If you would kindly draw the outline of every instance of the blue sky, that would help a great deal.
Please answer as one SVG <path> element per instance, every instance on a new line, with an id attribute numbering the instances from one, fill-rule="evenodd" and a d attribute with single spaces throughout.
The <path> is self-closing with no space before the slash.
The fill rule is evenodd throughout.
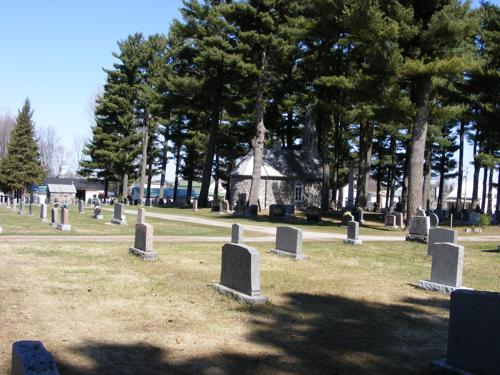
<path id="1" fill-rule="evenodd" d="M 0 115 L 7 113 L 15 115 L 26 97 L 30 98 L 34 112 L 34 119 L 37 127 L 54 127 L 69 151 L 74 147 L 74 138 L 89 136 L 92 119 L 91 106 L 105 79 L 102 67 L 111 67 L 114 61 L 111 53 L 117 50 L 116 42 L 135 32 L 141 32 L 146 35 L 157 33 L 167 33 L 172 19 L 181 17 L 177 9 L 182 6 L 181 0 L 144 0 L 140 1 L 122 0 L 87 0 L 83 1 L 53 0 L 46 1 L 34 0 L 15 1 L 11 0 L 0 0 L 0 44 L 1 48 L 0 67 Z M 500 0 L 495 0 L 496 5 Z"/>
<path id="2" fill-rule="evenodd" d="M 0 115 L 9 112 L 15 116 L 26 97 L 30 98 L 34 112 L 34 118 L 37 127 L 51 126 L 57 130 L 67 148 L 72 148 L 74 136 L 90 134 L 91 116 L 89 108 L 105 79 L 102 67 L 111 67 L 114 61 L 111 53 L 118 50 L 116 42 L 137 31 L 145 34 L 166 33 L 172 20 L 180 17 L 178 9 L 183 3 L 179 0 L 150 0 L 134 1 L 128 0 L 42 1 L 36 0 L 20 1 L 0 0 L 0 44 L 1 48 L 0 67 Z"/>

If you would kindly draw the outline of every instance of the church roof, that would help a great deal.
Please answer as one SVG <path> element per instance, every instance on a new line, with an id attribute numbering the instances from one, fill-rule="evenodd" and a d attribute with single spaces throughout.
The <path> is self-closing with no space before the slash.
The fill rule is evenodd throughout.
<path id="1" fill-rule="evenodd" d="M 321 179 L 322 175 L 321 163 L 318 159 L 311 155 L 298 150 L 274 148 L 272 149 L 264 149 L 262 163 L 261 176 L 265 178 L 267 177 L 284 178 L 289 177 L 306 178 Z M 230 173 L 231 176 L 247 176 L 251 177 L 253 168 L 253 160 L 254 162 L 253 152 L 251 152 L 242 159 L 237 168 Z"/>

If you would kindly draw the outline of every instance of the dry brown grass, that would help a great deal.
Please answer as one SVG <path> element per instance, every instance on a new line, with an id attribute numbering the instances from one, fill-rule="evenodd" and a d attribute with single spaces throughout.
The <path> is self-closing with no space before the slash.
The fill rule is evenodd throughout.
<path id="1" fill-rule="evenodd" d="M 310 258 L 296 263 L 267 253 L 273 244 L 257 244 L 261 254 L 262 291 L 271 298 L 267 306 L 251 307 L 240 304 L 213 291 L 211 284 L 218 280 L 220 267 L 220 244 L 156 244 L 160 257 L 159 262 L 147 263 L 126 253 L 128 244 L 73 244 L 69 243 L 0 243 L 0 326 L 3 330 L 0 345 L 0 373 L 8 372 L 12 342 L 23 339 L 40 339 L 55 356 L 63 374 L 154 374 L 187 373 L 217 374 L 264 373 L 302 374 L 421 373 L 431 360 L 444 356 L 446 347 L 448 297 L 415 289 L 417 279 L 429 277 L 430 265 L 424 245 L 409 243 L 372 243 L 355 248 L 335 243 L 304 243 L 304 251 Z M 467 244 L 464 281 L 467 286 L 487 290 L 500 290 L 500 278 L 497 267 L 500 254 L 493 251 L 497 244 Z"/>

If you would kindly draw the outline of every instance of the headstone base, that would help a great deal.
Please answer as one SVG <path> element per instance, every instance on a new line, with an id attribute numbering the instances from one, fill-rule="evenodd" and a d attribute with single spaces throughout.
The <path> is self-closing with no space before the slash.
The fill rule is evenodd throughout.
<path id="1" fill-rule="evenodd" d="M 71 231 L 71 225 L 69 224 L 57 224 L 57 229 L 63 231 Z"/>
<path id="2" fill-rule="evenodd" d="M 272 249 L 270 252 L 273 254 L 280 256 L 287 257 L 291 258 L 295 260 L 300 260 L 305 259 L 305 256 L 302 254 L 297 254 L 289 252 L 276 249 Z"/>
<path id="3" fill-rule="evenodd" d="M 100 220 L 104 220 L 104 216 L 100 214 L 98 215 L 97 216 L 96 214 L 95 219 Z"/>
<path id="4" fill-rule="evenodd" d="M 418 235 L 414 234 L 410 234 L 406 236 L 406 241 L 412 241 L 416 242 L 427 243 L 428 241 L 428 236 Z"/>
<path id="5" fill-rule="evenodd" d="M 155 260 L 158 258 L 158 254 L 156 252 L 150 251 L 144 251 L 133 247 L 129 247 L 129 252 L 140 257 L 145 260 L 151 260 L 149 261 Z"/>
<path id="6" fill-rule="evenodd" d="M 393 225 L 384 225 L 384 229 L 391 230 L 400 230 L 400 227 Z"/>
<path id="7" fill-rule="evenodd" d="M 53 228 L 57 228 L 58 227 L 58 223 L 51 222 L 50 224 Z"/>
<path id="8" fill-rule="evenodd" d="M 241 302 L 252 304 L 265 304 L 268 298 L 262 295 L 254 296 L 250 296 L 237 291 L 233 289 L 227 287 L 221 284 L 215 283 L 217 284 L 213 284 L 214 289 L 220 293 L 231 297 Z"/>
<path id="9" fill-rule="evenodd" d="M 431 362 L 428 371 L 428 375 L 474 375 L 473 373 L 457 368 L 447 364 L 446 359 L 442 359 Z"/>
<path id="10" fill-rule="evenodd" d="M 121 225 L 128 225 L 127 221 L 126 220 L 122 220 L 113 218 L 111 219 L 111 223 Z"/>
<path id="11" fill-rule="evenodd" d="M 343 240 L 344 244 L 351 245 L 360 245 L 362 244 L 362 240 L 345 239 Z"/>
<path id="12" fill-rule="evenodd" d="M 447 285 L 436 283 L 426 280 L 419 280 L 417 284 L 418 288 L 427 290 L 440 292 L 446 294 L 450 294 L 454 291 L 458 289 L 463 289 L 472 290 L 471 288 L 463 287 L 455 287 Z"/>

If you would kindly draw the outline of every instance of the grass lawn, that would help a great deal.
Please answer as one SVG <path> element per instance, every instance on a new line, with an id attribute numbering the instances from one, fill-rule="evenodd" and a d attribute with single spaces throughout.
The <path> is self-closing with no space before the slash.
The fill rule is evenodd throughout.
<path id="1" fill-rule="evenodd" d="M 112 211 L 104 211 L 104 220 L 100 221 L 92 218 L 92 208 L 86 208 L 86 214 L 79 214 L 76 207 L 71 207 L 69 214 L 69 222 L 73 229 L 69 232 L 63 232 L 51 227 L 48 222 L 42 222 L 39 218 L 39 207 L 34 207 L 34 216 L 27 216 L 28 209 L 25 210 L 26 214 L 22 216 L 15 211 L 1 206 L 0 211 L 0 224 L 3 228 L 3 235 L 63 235 L 67 236 L 76 235 L 133 235 L 135 231 L 136 215 L 130 215 L 127 217 L 128 225 L 117 225 L 109 223 L 112 217 Z M 189 224 L 173 221 L 167 221 L 148 217 L 147 222 L 153 225 L 155 235 L 196 236 L 230 236 L 230 229 L 215 227 L 197 224 Z M 48 208 L 48 218 L 50 222 L 50 211 L 51 205 Z"/>
<path id="2" fill-rule="evenodd" d="M 264 213 L 254 218 L 248 217 L 237 217 L 230 214 L 223 214 L 212 212 L 208 209 L 199 209 L 196 213 L 190 209 L 173 208 L 145 207 L 148 212 L 161 213 L 173 215 L 201 217 L 200 218 L 216 220 L 222 222 L 237 222 L 246 225 L 254 225 L 268 227 L 275 227 L 281 225 L 290 225 L 307 231 L 331 233 L 346 233 L 346 226 L 343 227 L 340 221 L 335 219 L 326 217 L 319 223 L 314 223 L 308 222 L 302 212 L 297 212 L 295 217 L 286 220 L 271 218 Z M 372 221 L 366 221 L 361 227 L 361 233 L 365 235 L 403 236 L 404 232 L 400 230 L 392 230 L 384 228 L 383 223 Z"/>
<path id="3" fill-rule="evenodd" d="M 256 244 L 261 253 L 261 288 L 271 301 L 265 306 L 250 307 L 217 294 L 210 285 L 219 279 L 221 246 L 212 244 L 155 244 L 160 257 L 157 262 L 147 263 L 127 253 L 128 244 L 114 243 L 0 243 L 0 325 L 2 332 L 0 343 L 0 373 L 8 373 L 12 341 L 39 338 L 54 355 L 62 374 L 402 374 L 423 374 L 430 361 L 445 356 L 446 349 L 449 296 L 415 289 L 415 282 L 430 275 L 430 260 L 426 255 L 426 245 L 414 243 L 366 243 L 361 247 L 349 247 L 338 242 L 304 243 L 304 252 L 310 259 L 297 262 L 268 254 L 272 244 Z M 499 254 L 496 243 L 466 243 L 464 285 L 481 290 L 500 291 Z"/>

